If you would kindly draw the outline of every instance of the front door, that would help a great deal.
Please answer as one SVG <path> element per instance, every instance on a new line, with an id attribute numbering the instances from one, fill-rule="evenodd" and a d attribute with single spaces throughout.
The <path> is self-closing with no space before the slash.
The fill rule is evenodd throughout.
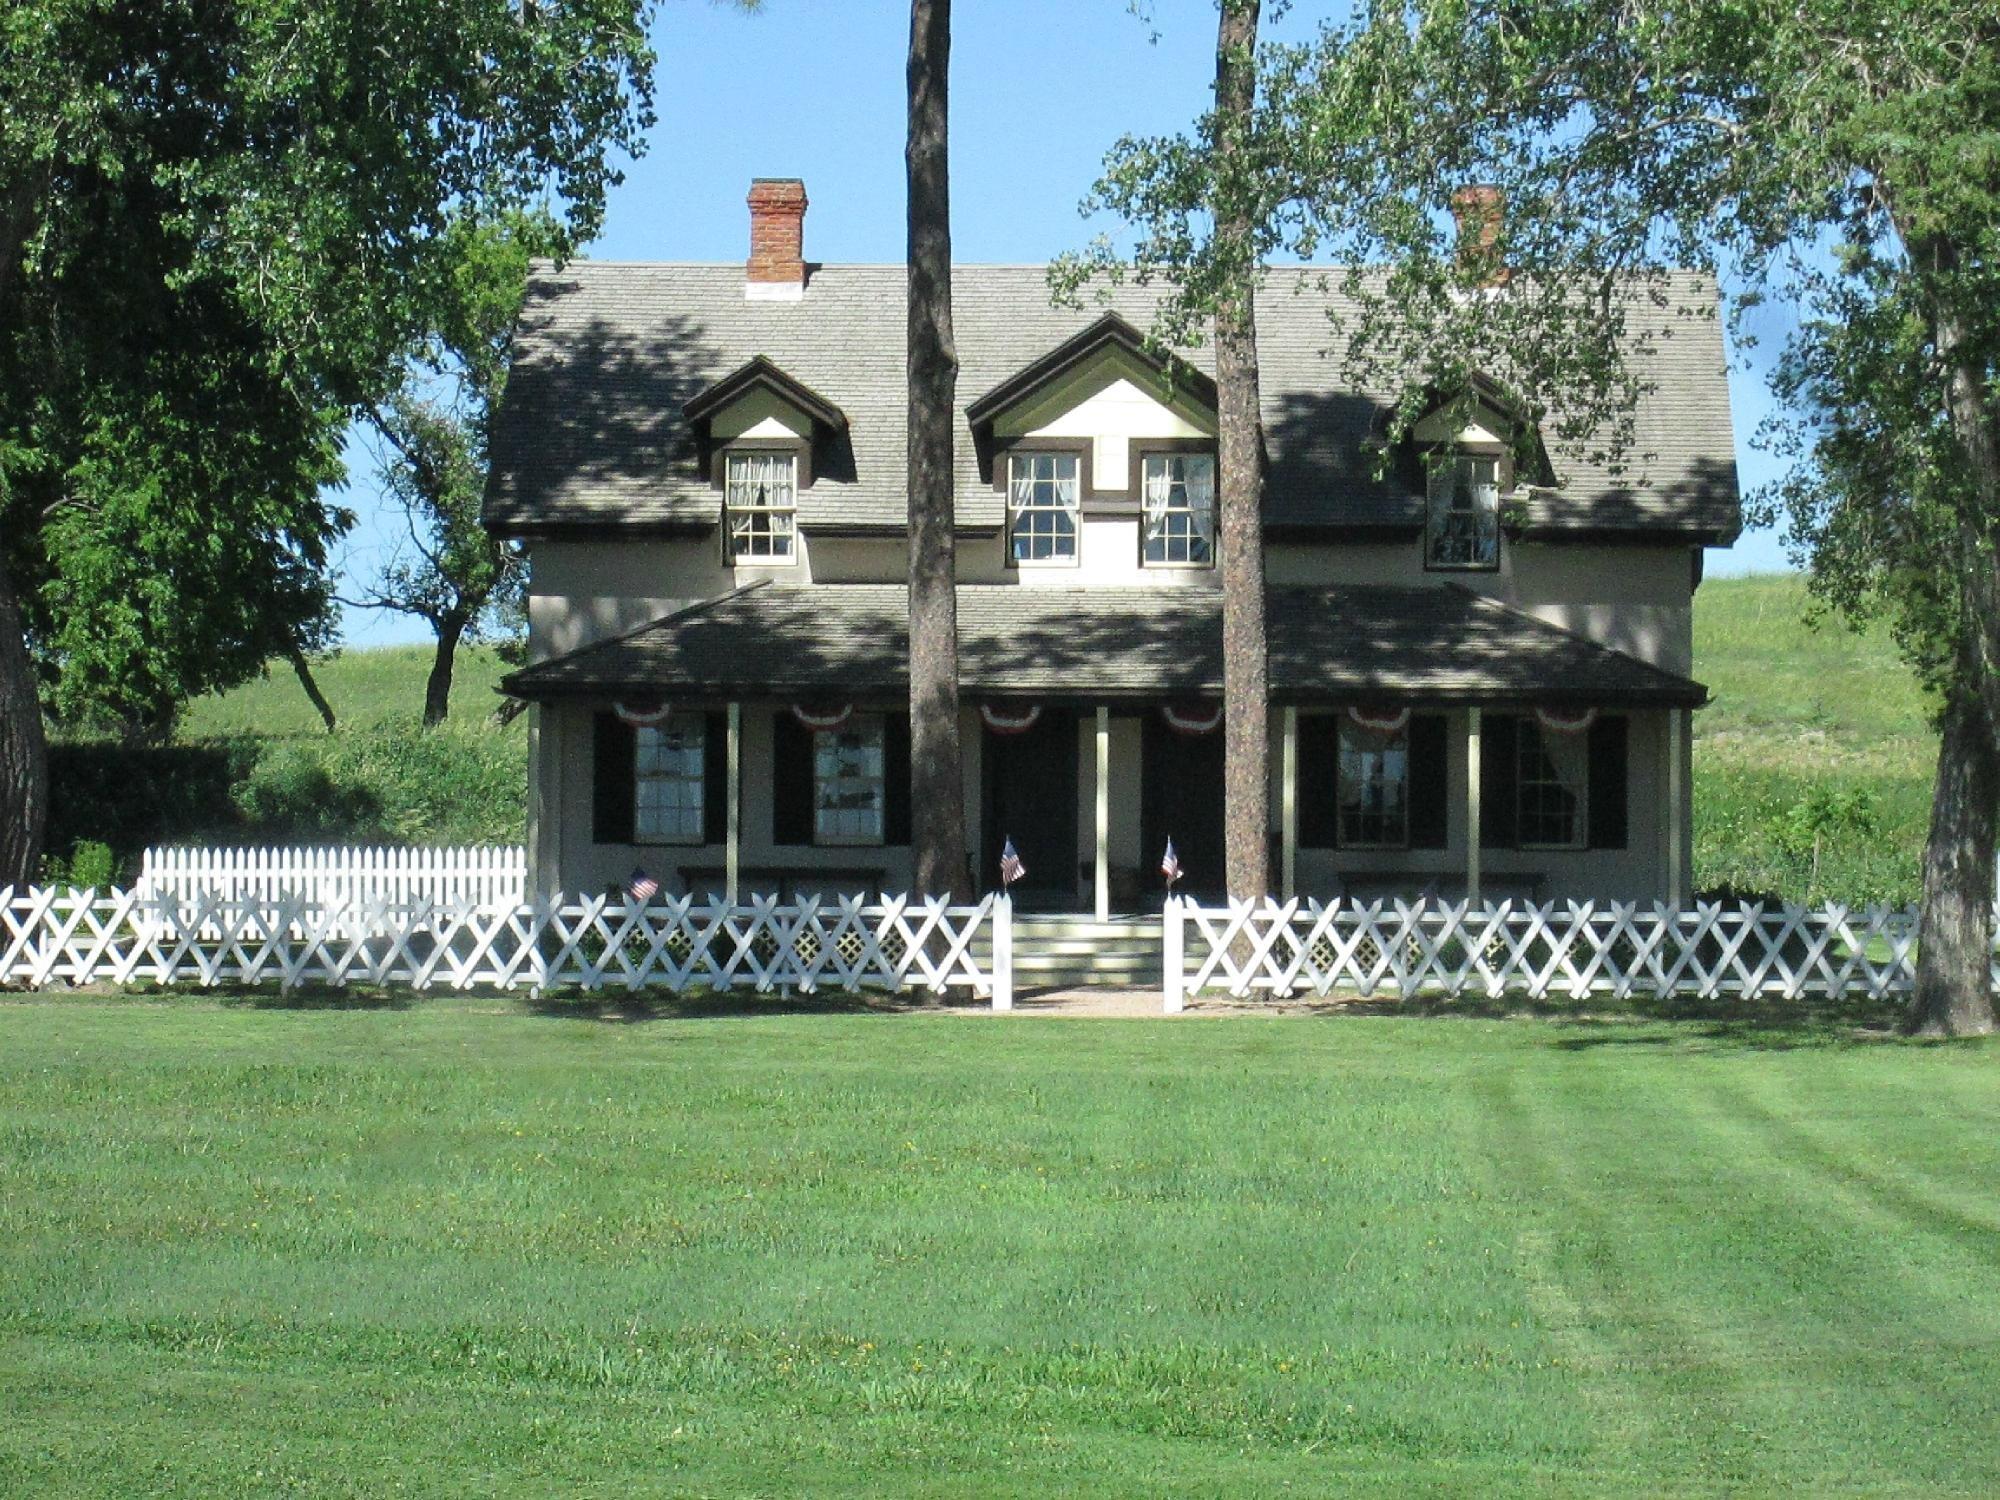
<path id="1" fill-rule="evenodd" d="M 1078 859 L 1078 723 L 1075 711 L 1046 707 L 1032 728 L 1022 733 L 1001 735 L 984 729 L 981 750 L 984 791 L 984 868 L 979 872 L 978 887 L 988 890 L 999 883 L 999 862 L 1004 844 L 1010 837 L 1026 871 L 1011 889 L 1018 908 L 1065 911 L 1077 905 Z"/>
<path id="2" fill-rule="evenodd" d="M 1170 837 L 1183 874 L 1174 892 L 1206 901 L 1220 900 L 1225 890 L 1223 799 L 1224 736 L 1220 728 L 1208 734 L 1181 734 L 1170 727 L 1156 709 L 1146 713 L 1142 735 L 1141 829 L 1144 843 L 1142 874 L 1165 893 L 1159 867 Z"/>

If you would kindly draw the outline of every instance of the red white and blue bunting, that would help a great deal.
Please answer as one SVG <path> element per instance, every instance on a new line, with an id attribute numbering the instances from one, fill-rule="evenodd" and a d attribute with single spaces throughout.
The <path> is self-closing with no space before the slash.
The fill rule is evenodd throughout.
<path id="1" fill-rule="evenodd" d="M 1217 703 L 1212 705 L 1163 705 L 1161 709 L 1162 716 L 1170 729 L 1179 734 L 1194 736 L 1212 733 L 1222 726 L 1224 718 L 1223 705 Z"/>
<path id="2" fill-rule="evenodd" d="M 1039 705 L 1022 705 L 983 703 L 979 707 L 980 718 L 987 730 L 998 735 L 1015 735 L 1025 733 L 1034 727 L 1041 717 L 1042 710 Z"/>
<path id="3" fill-rule="evenodd" d="M 617 717 L 626 724 L 635 727 L 658 727 L 664 725 L 670 716 L 671 708 L 669 704 L 638 705 L 621 702 L 613 702 L 613 709 Z"/>
<path id="4" fill-rule="evenodd" d="M 1351 722 L 1360 728 L 1387 735 L 1400 733 L 1407 728 L 1411 717 L 1411 710 L 1407 705 L 1400 708 L 1351 706 L 1345 711 Z"/>
<path id="5" fill-rule="evenodd" d="M 833 731 L 844 727 L 853 714 L 853 703 L 818 705 L 792 704 L 791 711 L 794 717 L 803 727 L 815 731 Z"/>
<path id="6" fill-rule="evenodd" d="M 1535 711 L 1537 721 L 1545 731 L 1560 734 L 1580 734 L 1591 730 L 1598 716 L 1598 711 L 1594 708 L 1575 710 L 1552 709 L 1538 706 Z"/>

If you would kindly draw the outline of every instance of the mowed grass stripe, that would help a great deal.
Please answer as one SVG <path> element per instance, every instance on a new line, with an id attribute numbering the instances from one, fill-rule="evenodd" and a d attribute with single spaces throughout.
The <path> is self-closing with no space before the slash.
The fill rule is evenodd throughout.
<path id="1" fill-rule="evenodd" d="M 1643 1436 L 1661 1448 L 1652 1461 L 1696 1484 L 1895 1487 L 1915 1481 L 1953 1486 L 1952 1462 L 1931 1473 L 1919 1456 L 1880 1441 L 1879 1406 L 1909 1400 L 1914 1370 L 1949 1423 L 1992 1425 L 1991 1399 L 1976 1381 L 1952 1380 L 1955 1352 L 1936 1367 L 1937 1342 L 1954 1323 L 1987 1360 L 1995 1338 L 1990 1318 L 1967 1326 L 1954 1311 L 1953 1285 L 1990 1297 L 1995 1281 L 1990 1258 L 1968 1266 L 1963 1243 L 1894 1215 L 1790 1154 L 1764 1091 L 1791 1089 L 1797 1077 L 1728 1060 L 1702 1059 L 1683 1069 L 1671 1091 L 1633 1096 L 1608 1127 L 1635 1144 L 1650 1139 L 1669 1149 L 1640 1174 L 1604 1170 L 1605 1162 L 1632 1162 L 1621 1140 L 1601 1139 L 1596 1153 L 1552 1155 L 1554 1196 L 1579 1229 L 1561 1263 L 1578 1278 L 1567 1295 L 1596 1312 L 1591 1331 L 1621 1359 L 1658 1377 Z M 1568 1112 L 1542 1097 L 1525 1104 L 1545 1124 Z M 1790 1446 L 1770 1441 L 1779 1432 L 1795 1435 Z M 1861 1155 L 1882 1148 L 1856 1140 Z"/>
<path id="2" fill-rule="evenodd" d="M 1864 1488 L 1975 1492 L 2000 1486 L 1991 1398 L 2000 1366 L 1999 1291 L 1979 1193 L 2000 1166 L 2000 1143 L 1955 1126 L 1994 1107 L 1993 1048 L 1790 1045 L 1772 1029 L 1434 1020 L 1108 1022 L 826 1015 L 604 1025 L 451 1001 L 396 1011 L 289 1011 L 181 1000 L 0 1005 L 0 1404 L 0 1491 L 45 1493 L 475 1492 L 930 1493 L 1322 1491 L 1355 1484 L 1541 1494 Z M 1903 1203 L 1863 1179 L 1909 1183 Z"/>

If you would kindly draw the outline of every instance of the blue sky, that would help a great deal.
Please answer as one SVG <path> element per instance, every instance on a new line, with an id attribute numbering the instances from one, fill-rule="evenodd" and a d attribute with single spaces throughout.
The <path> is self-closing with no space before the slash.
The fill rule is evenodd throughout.
<path id="1" fill-rule="evenodd" d="M 744 194 L 754 176 L 802 176 L 812 202 L 805 225 L 808 258 L 830 262 L 899 262 L 903 257 L 903 73 L 909 9 L 901 0 L 767 0 L 755 15 L 706 0 L 664 0 L 656 23 L 658 120 L 648 153 L 626 167 L 625 181 L 611 193 L 603 232 L 587 253 L 602 258 L 740 261 L 748 243 Z M 1118 136 L 1182 130 L 1205 108 L 1213 79 L 1213 0 L 1153 0 L 1151 23 L 1133 17 L 1125 0 L 960 0 L 955 8 L 951 130 L 954 252 L 962 262 L 1040 263 L 1112 226 L 1087 223 L 1076 209 Z M 397 533 L 379 513 L 368 458 L 357 450 L 346 500 L 362 517 L 346 553 L 350 571 L 371 572 Z M 1768 405 L 1760 367 L 1732 372 L 1738 453 L 1746 486 L 1771 472 L 1747 441 Z M 345 634 L 353 645 L 426 639 L 422 622 L 350 611 Z M 1778 539 L 1759 534 L 1709 558 L 1712 574 L 1783 567 Z M 1346 7 L 1300 3 L 1268 34 L 1301 37 Z M 1776 348 L 1781 327 L 1765 327 L 1760 353 Z"/>

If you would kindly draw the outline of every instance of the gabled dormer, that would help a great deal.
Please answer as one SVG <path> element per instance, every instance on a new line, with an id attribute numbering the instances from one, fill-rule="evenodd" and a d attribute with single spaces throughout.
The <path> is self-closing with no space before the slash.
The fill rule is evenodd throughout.
<path id="1" fill-rule="evenodd" d="M 1150 347 L 1138 329 L 1114 312 L 1107 314 L 976 398 L 967 408 L 981 479 L 1005 496 L 1004 557 L 1008 568 L 1068 568 L 1110 561 L 1088 556 L 1089 548 L 1133 548 L 1140 568 L 1212 567 L 1215 552 L 1216 396 L 1213 380 L 1183 360 Z M 1096 528 L 1089 521 L 1125 523 Z"/>
<path id="2" fill-rule="evenodd" d="M 787 566 L 798 557 L 797 513 L 799 492 L 811 486 L 824 460 L 836 457 L 845 440 L 848 419 L 839 408 L 760 354 L 686 402 L 682 414 L 696 445 L 700 465 L 721 498 L 721 537 L 725 560 L 733 565 Z"/>
<path id="3" fill-rule="evenodd" d="M 1440 571 L 1481 571 L 1499 568 L 1506 512 L 1510 501 L 1527 489 L 1554 483 L 1534 412 L 1498 381 L 1475 371 L 1455 388 L 1435 390 L 1427 411 L 1412 427 L 1410 441 L 1424 477 L 1426 502 L 1423 554 L 1425 568 Z"/>

